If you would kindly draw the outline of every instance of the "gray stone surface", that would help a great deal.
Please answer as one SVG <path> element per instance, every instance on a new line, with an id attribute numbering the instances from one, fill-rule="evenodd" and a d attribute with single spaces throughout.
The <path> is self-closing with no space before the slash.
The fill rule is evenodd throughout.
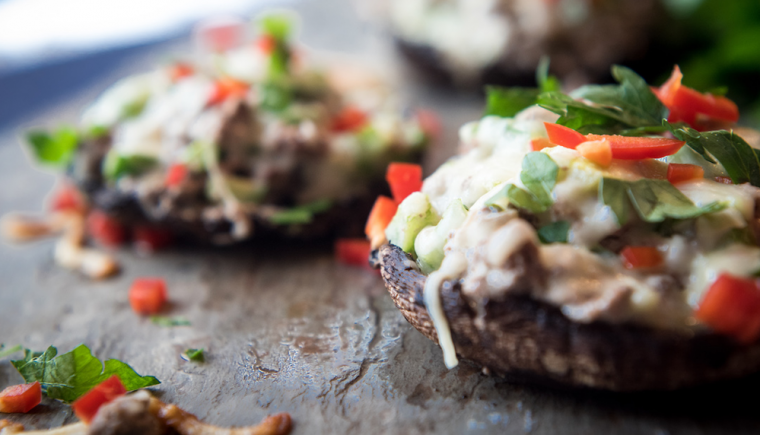
<path id="1" fill-rule="evenodd" d="M 295 420 L 294 434 L 331 433 L 408 433 L 477 434 L 486 433 L 585 434 L 589 433 L 668 434 L 760 433 L 760 416 L 754 398 L 760 385 L 758 377 L 734 383 L 677 393 L 621 395 L 586 391 L 561 391 L 518 385 L 483 375 L 467 363 L 447 372 L 439 348 L 409 326 L 395 309 L 377 274 L 336 264 L 327 245 L 275 244 L 217 249 L 181 246 L 152 257 L 141 257 L 127 249 L 118 252 L 124 272 L 113 280 L 94 282 L 53 265 L 51 241 L 17 247 L 0 243 L 0 342 L 42 350 L 53 343 L 63 353 L 84 342 L 102 359 L 118 358 L 132 365 L 139 373 L 157 376 L 163 384 L 153 389 L 163 400 L 179 405 L 208 422 L 221 425 L 250 425 L 267 414 L 288 411 Z M 54 177 L 30 168 L 12 132 L 0 136 L 0 215 L 12 210 L 39 210 Z M 428 172 L 454 151 L 457 126 L 479 114 L 481 101 L 474 97 L 440 94 L 413 83 L 405 85 L 405 96 L 413 102 L 438 108 L 444 116 L 446 145 L 434 149 L 427 162 Z M 171 304 L 169 314 L 187 316 L 193 326 L 161 328 L 130 311 L 126 292 L 134 277 L 161 276 L 168 282 Z M 0 415 L 33 427 L 54 427 L 75 420 L 67 406 L 48 400 L 28 415 Z M 103 84 L 94 84 L 92 90 L 61 107 L 55 108 L 26 124 L 74 119 L 78 110 Z M 365 45 L 354 40 L 346 50 L 381 57 L 389 54 L 370 34 Z M 22 381 L 7 359 L 0 360 L 0 388 Z M 330 27 L 330 14 L 306 1 L 306 35 L 318 33 L 320 27 L 309 27 L 309 16 L 329 15 L 320 26 Z M 205 364 L 182 361 L 179 355 L 187 347 L 207 349 Z M 321 48 L 329 48 L 333 38 L 323 37 Z M 158 55 L 146 54 L 146 64 Z"/>

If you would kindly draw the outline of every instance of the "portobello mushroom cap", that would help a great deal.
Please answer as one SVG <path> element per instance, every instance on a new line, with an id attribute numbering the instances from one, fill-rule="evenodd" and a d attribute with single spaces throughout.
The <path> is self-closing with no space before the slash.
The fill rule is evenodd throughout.
<path id="1" fill-rule="evenodd" d="M 455 349 L 459 357 L 473 362 L 494 373 L 516 381 L 548 384 L 554 386 L 579 386 L 618 391 L 671 390 L 688 386 L 744 376 L 760 370 L 760 342 L 742 346 L 724 335 L 703 331 L 691 335 L 630 324 L 613 324 L 604 322 L 578 323 L 566 318 L 558 308 L 523 295 L 510 295 L 498 301 L 487 301 L 483 308 L 484 316 L 481 329 L 475 323 L 477 312 L 462 298 L 460 282 L 445 281 L 440 291 L 443 310 L 448 320 Z M 411 256 L 396 246 L 387 244 L 372 253 L 370 263 L 380 270 L 386 286 L 396 306 L 410 323 L 432 341 L 437 342 L 437 334 L 424 303 L 423 294 L 426 276 L 420 272 Z"/>

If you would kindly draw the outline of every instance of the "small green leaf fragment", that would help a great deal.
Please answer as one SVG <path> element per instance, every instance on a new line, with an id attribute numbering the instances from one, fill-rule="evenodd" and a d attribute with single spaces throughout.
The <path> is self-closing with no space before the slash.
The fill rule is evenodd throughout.
<path id="1" fill-rule="evenodd" d="M 570 223 L 567 221 L 557 221 L 544 226 L 538 229 L 537 233 L 540 241 L 545 244 L 556 243 L 567 243 L 570 227 Z"/>
<path id="2" fill-rule="evenodd" d="M 514 87 L 509 88 L 494 86 L 487 86 L 486 91 L 487 97 L 486 108 L 484 116 L 512 117 L 524 109 L 532 105 L 536 104 L 540 91 L 534 88 Z"/>
<path id="3" fill-rule="evenodd" d="M 156 315 L 149 317 L 152 323 L 158 326 L 164 327 L 187 326 L 191 326 L 191 322 L 187 318 L 180 316 L 168 317 L 170 316 L 161 316 Z"/>
<path id="4" fill-rule="evenodd" d="M 71 159 L 79 143 L 79 136 L 75 129 L 70 127 L 63 127 L 51 134 L 41 130 L 35 130 L 29 131 L 26 135 L 26 141 L 29 145 L 32 152 L 36 159 L 41 163 L 53 166 L 65 166 Z"/>
<path id="5" fill-rule="evenodd" d="M 182 354 L 183 358 L 190 361 L 199 362 L 205 362 L 205 358 L 204 349 L 199 349 L 189 348 Z"/>
<path id="6" fill-rule="evenodd" d="M 329 210 L 332 206 L 332 201 L 326 199 L 322 199 L 300 206 L 276 212 L 269 217 L 269 221 L 274 224 L 279 225 L 307 224 L 313 221 L 315 215 Z"/>
<path id="7" fill-rule="evenodd" d="M 627 194 L 627 187 L 624 181 L 611 178 L 602 178 L 599 184 L 599 198 L 601 202 L 609 207 L 615 215 L 620 226 L 624 225 L 628 222 L 630 210 L 630 205 Z"/>

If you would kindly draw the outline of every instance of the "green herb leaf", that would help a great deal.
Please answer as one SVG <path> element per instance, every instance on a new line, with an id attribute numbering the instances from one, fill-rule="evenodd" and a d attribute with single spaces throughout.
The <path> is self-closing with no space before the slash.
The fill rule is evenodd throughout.
<path id="1" fill-rule="evenodd" d="M 282 111 L 289 107 L 293 99 L 293 91 L 291 87 L 282 80 L 270 80 L 259 85 L 259 106 L 264 110 L 277 113 Z"/>
<path id="2" fill-rule="evenodd" d="M 284 40 L 290 37 L 294 24 L 294 18 L 291 14 L 279 12 L 281 13 L 267 13 L 258 17 L 257 22 L 258 26 L 262 33 L 277 40 Z"/>
<path id="3" fill-rule="evenodd" d="M 578 89 L 573 96 L 585 99 L 602 106 L 620 111 L 620 120 L 633 127 L 659 126 L 664 118 L 667 118 L 669 111 L 660 101 L 643 78 L 630 69 L 615 64 L 612 68 L 612 75 L 620 85 L 589 85 Z"/>
<path id="4" fill-rule="evenodd" d="M 514 87 L 510 87 L 486 86 L 487 99 L 486 108 L 484 116 L 492 115 L 502 117 L 512 117 L 524 109 L 532 105 L 536 104 L 540 91 L 534 88 Z"/>
<path id="5" fill-rule="evenodd" d="M 610 208 L 615 215 L 620 226 L 623 226 L 628 222 L 630 210 L 630 206 L 627 194 L 627 185 L 625 181 L 611 178 L 602 178 L 599 185 L 599 200 Z"/>
<path id="6" fill-rule="evenodd" d="M 662 222 L 665 218 L 680 219 L 687 219 L 722 210 L 727 206 L 723 203 L 715 202 L 702 207 L 697 207 L 692 201 L 666 180 L 641 179 L 633 182 L 628 182 L 628 195 L 642 219 L 648 222 Z"/>
<path id="7" fill-rule="evenodd" d="M 559 172 L 559 166 L 547 155 L 540 152 L 531 152 L 525 156 L 522 162 L 522 169 L 520 174 L 521 180 L 525 187 L 524 189 L 512 184 L 507 184 L 491 198 L 485 202 L 485 206 L 493 206 L 501 209 L 507 203 L 534 213 L 540 213 L 546 211 L 553 202 L 551 195 Z"/>
<path id="8" fill-rule="evenodd" d="M 121 156 L 113 150 L 107 154 L 103 164 L 103 175 L 110 180 L 115 181 L 124 176 L 138 176 L 150 170 L 156 166 L 158 162 L 155 158 L 147 156 L 139 155 Z"/>
<path id="9" fill-rule="evenodd" d="M 41 163 L 56 166 L 65 166 L 71 159 L 79 143 L 79 136 L 75 129 L 68 127 L 63 127 L 51 134 L 41 130 L 35 130 L 29 131 L 26 135 L 26 139 L 35 158 Z"/>
<path id="10" fill-rule="evenodd" d="M 197 349 L 189 348 L 183 353 L 183 357 L 190 361 L 201 362 L 205 362 L 205 358 L 204 349 Z"/>
<path id="11" fill-rule="evenodd" d="M 735 184 L 740 184 L 748 182 L 755 186 L 760 187 L 760 151 L 754 149 L 740 137 L 732 132 L 723 130 L 717 131 L 699 132 L 688 127 L 672 128 L 672 132 L 679 140 L 683 140 L 690 147 L 709 162 L 714 164 L 716 159 L 724 168 Z"/>
<path id="12" fill-rule="evenodd" d="M 191 326 L 191 322 L 184 317 L 180 316 L 173 317 L 153 315 L 150 319 L 153 324 L 163 327 L 187 326 Z"/>
<path id="13" fill-rule="evenodd" d="M 315 215 L 326 211 L 332 207 L 332 202 L 326 199 L 322 199 L 311 203 L 289 209 L 276 212 L 269 217 L 269 221 L 274 224 L 278 225 L 307 224 L 312 222 Z"/>
<path id="14" fill-rule="evenodd" d="M 700 207 L 696 206 L 692 201 L 666 180 L 642 179 L 635 181 L 630 181 L 607 178 L 603 178 L 600 184 L 600 200 L 612 209 L 616 216 L 620 225 L 624 225 L 628 219 L 630 211 L 629 200 L 641 219 L 647 222 L 661 222 L 667 219 L 688 219 L 723 210 L 727 204 L 716 202 Z"/>
<path id="15" fill-rule="evenodd" d="M 4 344 L 0 344 L 0 358 L 3 358 L 13 354 L 22 350 L 24 348 L 20 345 L 18 345 L 6 348 Z"/>
<path id="16" fill-rule="evenodd" d="M 539 62 L 536 72 L 536 81 L 541 92 L 547 92 L 560 91 L 561 87 L 559 80 L 554 76 L 549 75 L 550 60 L 548 56 L 542 56 Z"/>
<path id="17" fill-rule="evenodd" d="M 521 180 L 527 190 L 531 192 L 542 204 L 551 205 L 552 201 L 551 197 L 551 193 L 554 188 L 559 171 L 558 165 L 547 155 L 541 152 L 531 152 L 523 158 L 520 176 Z"/>
<path id="18" fill-rule="evenodd" d="M 556 243 L 567 243 L 570 224 L 568 221 L 557 221 L 539 228 L 537 232 L 540 241 L 545 244 Z"/>
<path id="19" fill-rule="evenodd" d="M 576 130 L 584 134 L 593 133 L 603 134 L 608 133 L 616 133 L 629 127 L 618 110 L 592 106 L 559 92 L 549 92 L 540 95 L 536 104 L 561 116 L 556 123 Z"/>
<path id="20" fill-rule="evenodd" d="M 90 350 L 86 345 L 81 345 L 70 352 L 57 356 L 57 349 L 51 345 L 44 353 L 35 352 L 25 349 L 24 359 L 11 361 L 27 383 L 38 381 L 42 384 L 48 397 L 61 400 L 68 403 L 72 402 L 99 384 L 113 375 L 117 375 L 128 391 L 155 385 L 161 383 L 153 376 L 140 376 L 128 365 L 120 361 L 112 359 L 102 362 L 91 354 Z"/>

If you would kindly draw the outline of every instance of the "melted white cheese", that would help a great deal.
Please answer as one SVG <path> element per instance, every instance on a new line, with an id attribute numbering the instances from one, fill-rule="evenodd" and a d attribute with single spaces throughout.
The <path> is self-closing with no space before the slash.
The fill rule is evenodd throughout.
<path id="1" fill-rule="evenodd" d="M 444 313 L 440 298 L 440 288 L 443 282 L 447 280 L 456 279 L 466 270 L 467 264 L 467 259 L 460 253 L 454 253 L 445 257 L 441 266 L 438 270 L 431 273 L 426 280 L 424 290 L 424 302 L 431 320 L 437 332 L 439 344 L 443 352 L 445 366 L 450 369 L 455 367 L 459 364 L 451 335 L 449 324 Z"/>

